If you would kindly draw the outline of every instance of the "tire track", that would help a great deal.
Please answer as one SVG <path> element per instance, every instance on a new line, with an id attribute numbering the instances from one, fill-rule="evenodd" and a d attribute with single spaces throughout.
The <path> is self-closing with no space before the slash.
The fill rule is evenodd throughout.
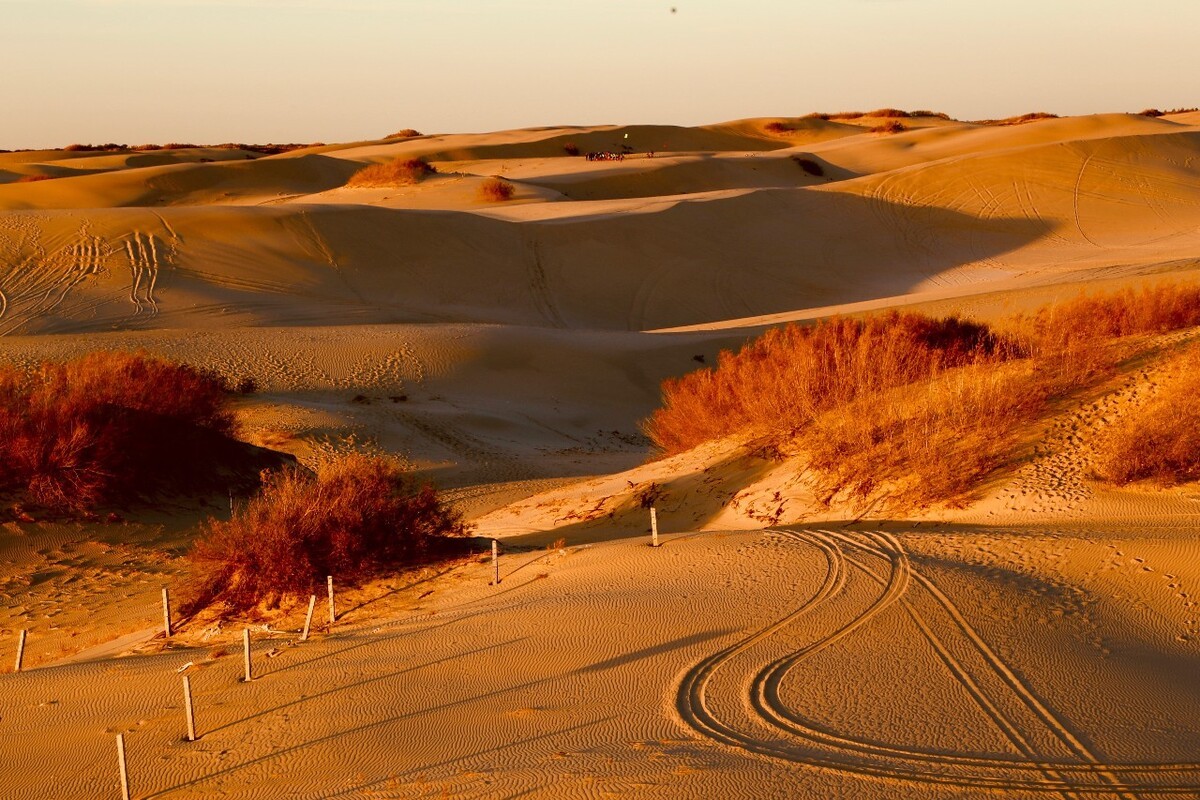
<path id="1" fill-rule="evenodd" d="M 841 532 L 778 530 L 772 532 L 819 549 L 826 557 L 827 575 L 818 591 L 796 610 L 767 627 L 705 659 L 683 675 L 676 697 L 676 709 L 682 721 L 698 732 L 724 745 L 783 761 L 889 780 L 1014 791 L 1055 793 L 1069 799 L 1079 795 L 1104 795 L 1133 800 L 1140 793 L 1195 796 L 1200 788 L 1189 773 L 1200 772 L 1200 763 L 1135 763 L 1107 764 L 1097 757 L 986 642 L 957 607 L 927 576 L 912 568 L 908 554 L 896 537 L 883 532 L 864 533 L 865 541 Z M 846 638 L 893 605 L 903 608 L 956 680 L 1013 746 L 1015 759 L 926 751 L 860 740 L 812 727 L 785 705 L 779 691 L 789 672 L 806 658 Z M 751 683 L 746 725 L 766 725 L 782 737 L 774 740 L 717 717 L 707 701 L 708 686 L 716 673 L 738 655 L 763 642 L 840 592 L 853 568 L 881 586 L 883 591 L 863 612 L 795 652 L 771 662 L 758 671 Z M 1017 699 L 1028 724 L 1037 725 L 1063 746 L 1075 761 L 1042 757 L 1011 711 L 1006 712 L 955 654 L 908 596 L 911 587 L 921 588 L 948 618 L 1005 696 Z M 885 561 L 890 566 L 886 575 L 844 552 L 846 547 Z M 1169 783 L 1153 780 L 1184 772 Z M 1151 782 L 1130 782 L 1137 775 Z"/>

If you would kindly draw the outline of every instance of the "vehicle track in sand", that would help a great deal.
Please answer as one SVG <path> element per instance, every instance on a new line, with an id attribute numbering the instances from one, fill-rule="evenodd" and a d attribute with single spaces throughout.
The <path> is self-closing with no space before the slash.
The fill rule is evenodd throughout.
<path id="1" fill-rule="evenodd" d="M 1067 798 L 1085 795 L 1128 799 L 1143 796 L 1196 796 L 1200 791 L 1200 763 L 1106 763 L 997 653 L 935 581 L 914 567 L 900 541 L 888 533 L 779 529 L 771 532 L 820 551 L 826 562 L 826 575 L 819 590 L 788 615 L 696 664 L 683 676 L 676 694 L 676 709 L 684 724 L 724 745 L 783 761 L 888 780 L 1020 792 L 1051 793 Z M 788 705 L 786 687 L 789 678 L 809 657 L 858 633 L 893 606 L 906 614 L 953 678 L 1011 745 L 1012 757 L 938 751 L 869 740 L 823 726 Z M 721 719 L 709 696 L 710 683 L 733 659 L 768 641 L 818 608 L 834 608 L 848 582 L 856 575 L 877 586 L 878 592 L 868 606 L 815 634 L 804 645 L 755 669 L 751 680 L 726 684 L 748 687 L 749 697 L 740 698 L 745 718 Z"/>

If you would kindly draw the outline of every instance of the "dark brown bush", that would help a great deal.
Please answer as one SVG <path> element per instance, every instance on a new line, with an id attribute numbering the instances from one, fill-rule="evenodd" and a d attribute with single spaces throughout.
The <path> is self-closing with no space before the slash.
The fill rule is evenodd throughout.
<path id="1" fill-rule="evenodd" d="M 396 138 L 411 138 L 423 135 L 418 131 L 411 128 L 405 128 L 389 135 L 385 138 L 389 139 Z"/>
<path id="2" fill-rule="evenodd" d="M 567 142 L 563 147 L 564 152 L 569 156 L 577 156 L 581 153 L 577 145 L 571 142 Z"/>
<path id="3" fill-rule="evenodd" d="M 772 121 L 764 124 L 764 131 L 773 135 L 785 135 L 789 133 L 793 130 L 792 127 L 785 123 L 780 121 Z"/>
<path id="4" fill-rule="evenodd" d="M 15 183 L 27 183 L 38 182 L 53 179 L 54 176 L 43 174 L 38 174 L 34 175 L 26 175 L 22 176 L 15 181 Z"/>
<path id="5" fill-rule="evenodd" d="M 907 130 L 907 127 L 897 119 L 892 119 L 887 122 L 867 129 L 873 133 L 895 134 Z"/>
<path id="6" fill-rule="evenodd" d="M 288 597 L 304 598 L 324 584 L 327 574 L 349 584 L 426 560 L 442 538 L 464 534 L 460 515 L 445 506 L 431 486 L 418 487 L 396 464 L 385 459 L 350 454 L 323 467 L 316 476 L 294 469 L 264 475 L 262 491 L 229 521 L 211 521 L 189 555 L 192 570 L 187 612 L 218 604 L 231 611 L 246 610 L 262 603 L 275 604 Z"/>
<path id="7" fill-rule="evenodd" d="M 493 176 L 487 179 L 480 184 L 478 192 L 481 199 L 491 202 L 501 202 L 510 200 L 514 196 L 515 190 L 513 184 L 501 178 Z"/>
<path id="8" fill-rule="evenodd" d="M 398 159 L 380 164 L 375 164 L 364 167 L 353 174 L 346 185 L 350 187 L 379 187 L 409 185 L 418 183 L 428 176 L 437 172 L 436 168 L 423 159 L 416 158 Z"/>

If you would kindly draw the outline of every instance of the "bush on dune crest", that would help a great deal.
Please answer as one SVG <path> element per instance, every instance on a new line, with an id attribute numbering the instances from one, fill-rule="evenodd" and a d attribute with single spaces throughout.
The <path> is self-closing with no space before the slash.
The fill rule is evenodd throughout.
<path id="1" fill-rule="evenodd" d="M 324 584 L 326 575 L 336 575 L 340 581 L 352 583 L 388 570 L 420 563 L 442 537 L 463 535 L 461 516 L 444 505 L 430 486 L 418 487 L 395 464 L 385 459 L 351 455 L 327 465 L 314 477 L 297 469 L 264 475 L 263 491 L 229 521 L 212 521 L 188 558 L 193 566 L 188 612 L 217 603 L 232 611 L 249 609 L 263 602 L 275 604 L 288 597 L 306 597 Z"/>
<path id="2" fill-rule="evenodd" d="M 515 190 L 513 184 L 499 177 L 490 177 L 480 184 L 478 192 L 481 199 L 490 202 L 502 202 L 510 200 L 514 196 Z"/>
<path id="3" fill-rule="evenodd" d="M 1136 336 L 1200 326 L 1200 287 L 1163 285 L 1148 289 L 1079 297 L 1012 321 L 1008 332 L 954 318 L 936 319 L 914 314 L 893 314 L 864 320 L 833 319 L 808 328 L 792 326 L 770 330 L 735 353 L 722 352 L 718 366 L 663 382 L 663 406 L 643 424 L 648 436 L 666 454 L 682 452 L 704 442 L 740 433 L 775 445 L 798 444 L 826 480 L 827 493 L 866 498 L 884 485 L 894 505 L 921 505 L 960 497 L 1009 458 L 1022 430 L 1047 412 L 1054 400 L 1099 384 L 1122 359 L 1148 346 Z"/>
<path id="4" fill-rule="evenodd" d="M 436 168 L 423 159 L 412 158 L 408 159 L 398 159 L 380 164 L 369 165 L 355 172 L 346 184 L 349 187 L 377 187 L 406 185 L 418 183 L 426 177 L 437 172 Z"/>
<path id="5" fill-rule="evenodd" d="M 202 429 L 224 436 L 231 432 L 234 420 L 227 409 L 225 383 L 216 375 L 144 354 L 96 353 L 61 364 L 44 364 L 37 372 L 27 373 L 11 368 L 0 370 L 0 492 L 57 511 L 83 511 L 102 503 L 127 499 L 155 488 L 173 469 L 161 462 L 189 429 Z"/>

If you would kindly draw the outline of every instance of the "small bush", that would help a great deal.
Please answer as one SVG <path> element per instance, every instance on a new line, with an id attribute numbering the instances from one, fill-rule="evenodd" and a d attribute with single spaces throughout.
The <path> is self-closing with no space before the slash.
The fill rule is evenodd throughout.
<path id="1" fill-rule="evenodd" d="M 407 159 L 399 159 L 388 162 L 366 166 L 352 175 L 346 185 L 350 187 L 374 187 L 408 185 L 418 183 L 426 177 L 437 172 L 436 168 L 423 159 L 411 158 Z"/>
<path id="2" fill-rule="evenodd" d="M 869 132 L 875 133 L 894 134 L 907 130 L 906 126 L 898 120 L 892 119 L 882 124 L 868 128 Z"/>
<path id="3" fill-rule="evenodd" d="M 386 139 L 401 138 L 411 138 L 423 135 L 418 131 L 411 128 L 406 128 L 400 130 L 385 137 Z"/>
<path id="4" fill-rule="evenodd" d="M 992 119 L 975 121 L 974 124 L 993 126 L 1010 126 L 1024 124 L 1031 122 L 1048 119 L 1057 119 L 1060 115 L 1044 112 L 1034 112 L 1018 116 L 1001 119 Z"/>
<path id="5" fill-rule="evenodd" d="M 783 122 L 777 121 L 774 121 L 764 124 L 764 131 L 773 135 L 785 135 L 789 133 L 793 130 L 792 127 Z"/>
<path id="6" fill-rule="evenodd" d="M 143 354 L 97 353 L 60 364 L 44 364 L 36 373 L 23 373 L 11 368 L 0 370 L 0 492 L 54 510 L 80 512 L 105 502 L 128 499 L 162 485 L 168 478 L 198 469 L 188 448 L 198 446 L 188 431 L 200 428 L 226 437 L 233 429 L 233 419 L 226 407 L 225 383 L 213 374 Z"/>
<path id="7" fill-rule="evenodd" d="M 1157 109 L 1146 109 L 1138 113 L 1142 116 L 1151 117 L 1161 117 L 1165 113 Z"/>
<path id="8" fill-rule="evenodd" d="M 569 156 L 579 156 L 580 151 L 577 145 L 573 143 L 569 142 L 563 145 L 564 152 Z"/>
<path id="9" fill-rule="evenodd" d="M 258 390 L 258 385 L 256 379 L 252 376 L 244 376 L 237 382 L 236 390 L 239 394 L 246 395 L 255 394 Z"/>
<path id="10" fill-rule="evenodd" d="M 421 561 L 428 556 L 440 539 L 465 533 L 460 515 L 445 506 L 430 486 L 419 487 L 390 460 L 351 454 L 323 467 L 315 477 L 295 469 L 265 475 L 262 491 L 229 521 L 211 521 L 189 555 L 192 572 L 186 609 L 188 613 L 218 603 L 233 611 L 249 609 L 261 603 L 275 604 L 288 597 L 306 597 L 322 586 L 327 574 L 349 584 Z"/>
<path id="11" fill-rule="evenodd" d="M 803 171 L 812 176 L 819 177 L 824 176 L 824 169 L 820 163 L 810 158 L 794 156 L 793 160 Z"/>
<path id="12" fill-rule="evenodd" d="M 34 175 L 26 175 L 22 176 L 15 181 L 15 183 L 30 183 L 43 181 L 52 179 L 54 176 L 43 174 L 38 174 Z"/>
<path id="13" fill-rule="evenodd" d="M 501 178 L 493 176 L 487 179 L 480 184 L 478 192 L 481 199 L 491 202 L 501 202 L 510 200 L 514 196 L 515 190 L 513 184 Z"/>
<path id="14" fill-rule="evenodd" d="M 1200 346 L 1194 345 L 1178 358 L 1175 365 L 1181 373 L 1177 379 L 1164 386 L 1156 396 L 1140 409 L 1118 422 L 1102 449 L 1098 470 L 1104 479 L 1119 485 L 1146 479 L 1167 486 L 1200 480 L 1200 402 Z"/>

